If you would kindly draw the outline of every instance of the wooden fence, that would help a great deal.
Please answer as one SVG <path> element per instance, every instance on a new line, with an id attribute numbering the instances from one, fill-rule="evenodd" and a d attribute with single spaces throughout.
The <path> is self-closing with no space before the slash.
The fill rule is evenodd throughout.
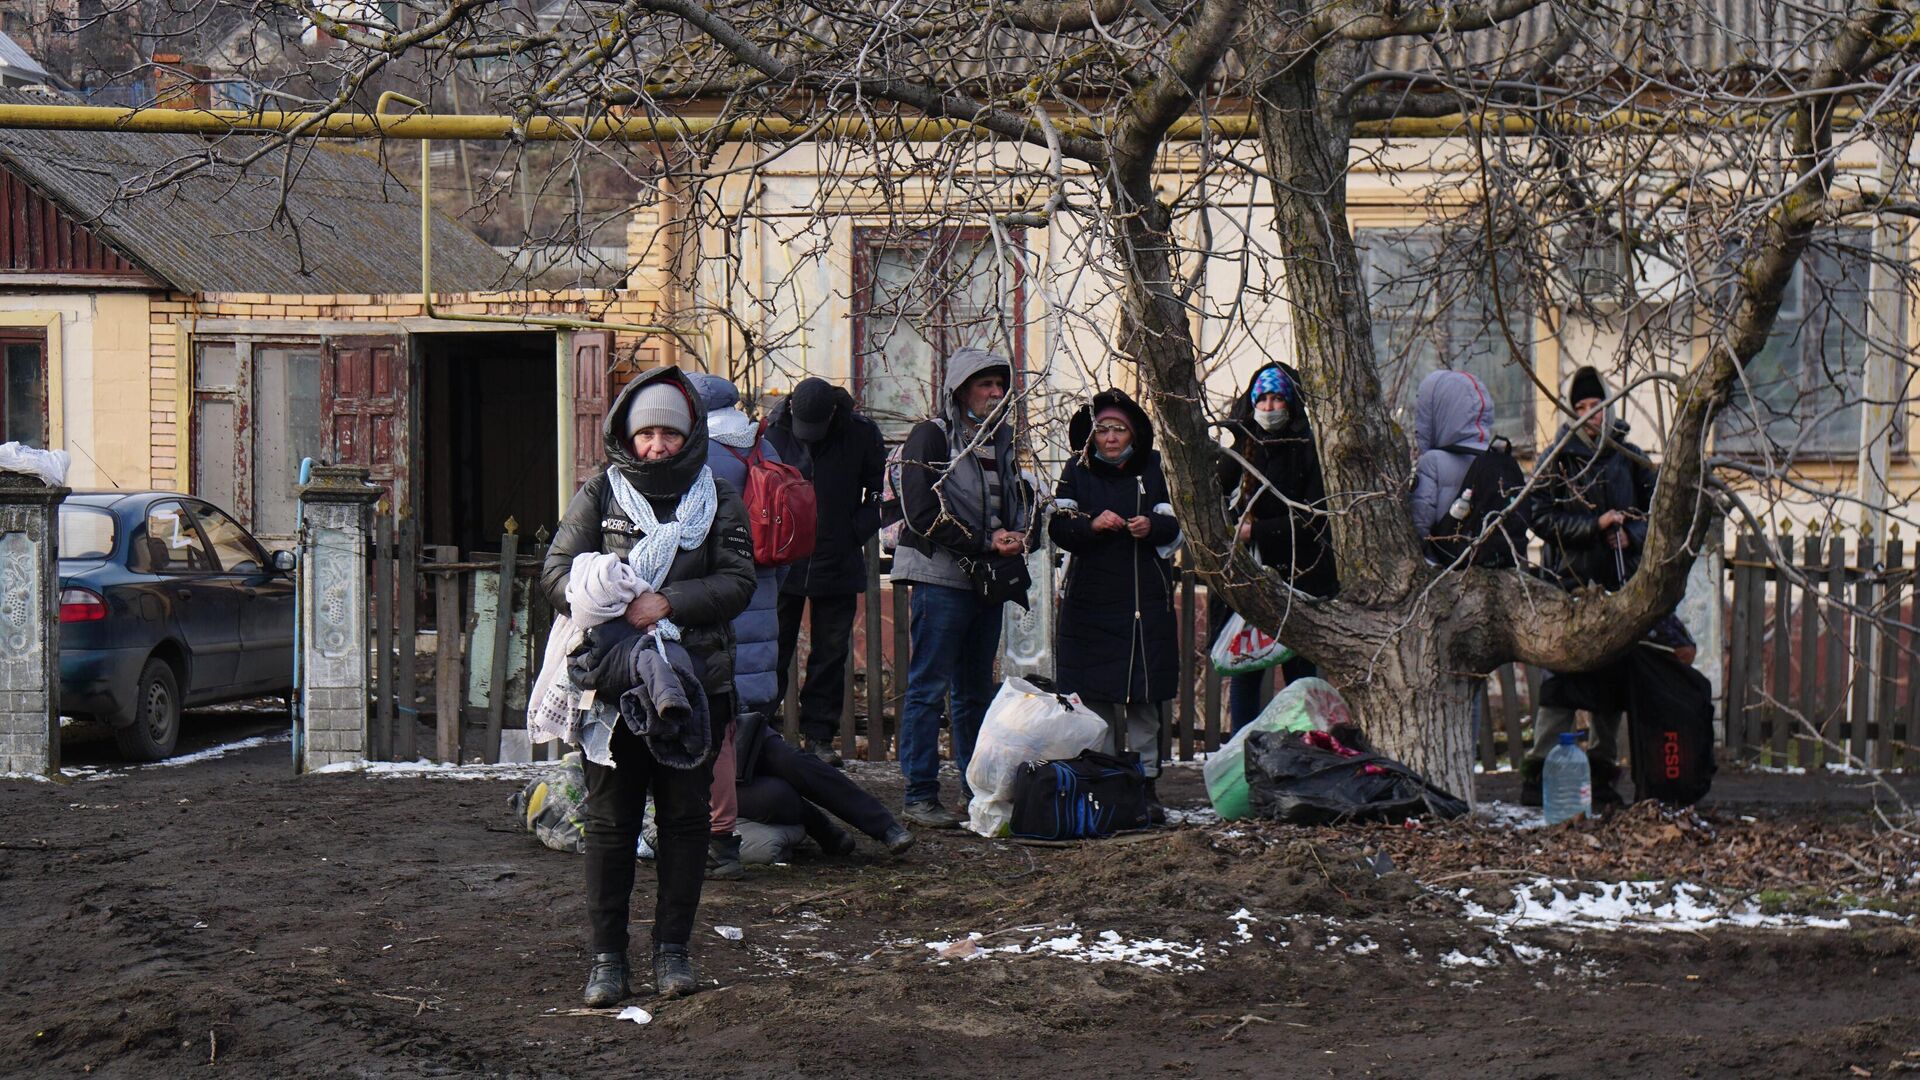
<path id="1" fill-rule="evenodd" d="M 374 655 L 369 756 L 376 760 L 498 761 L 504 740 L 525 727 L 524 693 L 539 662 L 552 615 L 535 584 L 545 552 L 545 536 L 528 541 L 510 530 L 502 535 L 499 554 L 433 546 L 417 551 L 412 521 L 398 520 L 382 506 L 375 514 L 371 588 Z M 836 741 L 843 758 L 881 762 L 894 756 L 911 649 L 908 629 L 911 586 L 885 577 L 877 543 L 868 547 L 869 585 L 859 601 Z M 1182 678 L 1162 753 L 1186 761 L 1216 749 L 1230 734 L 1227 681 L 1214 672 L 1206 657 L 1211 635 L 1207 592 L 1190 572 L 1182 571 L 1175 599 Z M 1478 759 L 1483 768 L 1518 767 L 1527 749 L 1541 672 L 1509 664 L 1488 680 L 1488 696 L 1477 737 Z M 808 647 L 804 631 L 789 674 L 783 721 L 789 740 L 798 736 L 798 687 Z M 500 582 L 501 564 L 514 565 L 511 594 Z M 1270 697 L 1279 681 L 1277 668 L 1264 683 L 1262 698 Z M 430 661 L 419 647 L 428 628 L 433 646 Z M 534 756 L 557 756 L 558 746 L 549 745 Z"/>
<path id="2" fill-rule="evenodd" d="M 1753 531 L 1740 536 L 1730 568 L 1732 586 L 1726 690 L 1726 750 L 1730 758 L 1781 767 L 1859 764 L 1880 768 L 1920 766 L 1920 679 L 1916 679 L 1920 601 L 1906 547 L 1896 530 L 1883 546 L 1864 534 L 1851 543 L 1839 534 L 1776 535 L 1770 552 L 1765 538 Z"/>

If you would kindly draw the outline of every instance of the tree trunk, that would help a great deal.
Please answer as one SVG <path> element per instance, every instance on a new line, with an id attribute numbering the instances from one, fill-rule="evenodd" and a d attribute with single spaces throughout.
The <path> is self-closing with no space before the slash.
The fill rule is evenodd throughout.
<path id="1" fill-rule="evenodd" d="M 1426 612 L 1394 634 L 1393 647 L 1371 657 L 1336 657 L 1321 665 L 1328 680 L 1341 689 L 1355 719 L 1377 747 L 1451 793 L 1470 802 L 1474 800 L 1472 767 L 1476 733 L 1470 718 L 1477 679 L 1462 672 L 1449 660 L 1447 625 Z M 1355 665 L 1355 658 L 1370 662 Z"/>

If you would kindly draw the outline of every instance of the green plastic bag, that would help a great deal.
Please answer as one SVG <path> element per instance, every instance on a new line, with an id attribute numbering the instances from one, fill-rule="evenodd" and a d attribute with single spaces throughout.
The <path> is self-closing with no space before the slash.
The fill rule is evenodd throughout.
<path id="1" fill-rule="evenodd" d="M 1203 773 L 1213 808 L 1222 820 L 1251 817 L 1250 795 L 1244 767 L 1245 740 L 1255 731 L 1325 731 L 1338 724 L 1351 723 L 1351 714 L 1343 698 L 1331 684 L 1320 678 L 1308 678 L 1291 682 L 1273 698 L 1254 721 L 1237 732 L 1204 762 Z"/>

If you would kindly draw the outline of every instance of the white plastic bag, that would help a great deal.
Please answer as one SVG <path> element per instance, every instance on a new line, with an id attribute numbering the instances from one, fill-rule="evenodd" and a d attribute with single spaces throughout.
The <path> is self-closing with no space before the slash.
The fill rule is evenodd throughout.
<path id="1" fill-rule="evenodd" d="M 1245 674 L 1269 669 L 1290 659 L 1295 655 L 1294 651 L 1263 631 L 1249 625 L 1241 615 L 1233 613 L 1222 628 L 1210 651 L 1210 661 L 1217 672 L 1223 675 Z"/>
<path id="2" fill-rule="evenodd" d="M 64 450 L 49 451 L 32 448 L 18 442 L 7 442 L 0 445 L 0 471 L 19 473 L 36 476 L 48 485 L 57 487 L 63 485 L 70 465 L 70 455 Z"/>
<path id="3" fill-rule="evenodd" d="M 1253 733 L 1259 731 L 1326 731 L 1336 725 L 1351 722 L 1351 715 L 1343 698 L 1331 684 L 1319 678 L 1305 678 L 1290 683 L 1270 701 L 1255 720 L 1238 731 L 1217 750 L 1209 754 L 1203 766 L 1203 774 L 1211 803 L 1221 819 L 1245 818 L 1251 814 L 1250 796 L 1244 768 L 1245 741 Z"/>
<path id="4" fill-rule="evenodd" d="M 1014 781 L 1023 762 L 1070 759 L 1087 750 L 1102 747 L 1109 729 L 1105 720 L 1081 704 L 1077 696 L 1049 693 L 1020 678 L 1007 678 L 986 713 L 967 772 L 968 785 L 975 794 L 969 806 L 968 828 L 983 836 L 1005 836 L 1010 826 Z"/>

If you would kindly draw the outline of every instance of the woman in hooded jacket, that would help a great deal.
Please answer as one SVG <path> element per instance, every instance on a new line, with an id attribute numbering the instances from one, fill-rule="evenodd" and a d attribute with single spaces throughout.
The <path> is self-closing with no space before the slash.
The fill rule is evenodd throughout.
<path id="1" fill-rule="evenodd" d="M 1058 620 L 1056 675 L 1061 690 L 1078 694 L 1086 705 L 1109 722 L 1108 751 L 1133 750 L 1149 780 L 1149 808 L 1160 805 L 1153 785 L 1160 771 L 1160 742 L 1170 701 L 1177 691 L 1179 662 L 1170 555 L 1179 535 L 1159 454 L 1153 447 L 1153 426 L 1142 409 L 1122 391 L 1108 389 L 1074 414 L 1069 430 L 1070 445 L 1079 450 L 1062 468 L 1048 531 L 1054 544 L 1070 555 Z"/>
<path id="2" fill-rule="evenodd" d="M 709 470 L 707 414 L 690 380 L 675 368 L 647 370 L 621 392 L 607 412 L 602 434 L 610 466 L 583 483 L 562 519 L 542 568 L 541 586 L 554 611 L 571 616 L 567 587 L 575 555 L 606 552 L 628 561 L 649 588 L 633 599 L 620 619 L 631 631 L 675 635 L 698 673 L 712 727 L 709 746 L 717 746 L 733 710 L 733 634 L 730 622 L 746 609 L 757 585 L 748 519 L 738 493 Z M 612 765 L 586 762 L 586 890 L 593 958 L 584 998 L 590 1007 L 610 1006 L 629 994 L 628 928 L 636 849 L 648 794 L 654 797 L 659 834 L 652 967 L 656 992 L 671 997 L 696 989 L 688 949 L 707 862 L 712 751 L 693 769 L 664 765 L 644 738 L 615 721 L 609 745 Z M 653 580 L 641 568 L 657 567 Z"/>
<path id="3" fill-rule="evenodd" d="M 1239 542 L 1253 544 L 1261 563 L 1280 572 L 1296 590 L 1323 599 L 1337 594 L 1338 586 L 1324 511 L 1326 498 L 1323 474 L 1297 374 L 1286 365 L 1275 362 L 1256 370 L 1244 393 L 1235 400 L 1226 426 L 1233 438 L 1232 449 L 1251 466 L 1251 471 L 1233 456 L 1223 454 L 1217 477 Z M 1230 714 L 1234 731 L 1257 719 L 1265 671 L 1232 677 Z M 1281 667 L 1287 682 L 1317 674 L 1317 666 L 1298 653 Z M 1223 624 L 1226 612 L 1221 610 L 1213 621 Z"/>

